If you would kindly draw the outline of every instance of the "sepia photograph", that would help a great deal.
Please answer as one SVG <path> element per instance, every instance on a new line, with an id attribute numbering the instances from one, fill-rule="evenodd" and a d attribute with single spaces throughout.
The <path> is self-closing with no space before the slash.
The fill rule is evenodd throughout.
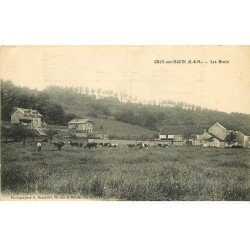
<path id="1" fill-rule="evenodd" d="M 1 116 L 1 200 L 28 200 L 37 201 L 60 200 L 142 201 L 250 201 L 250 184 L 249 180 L 250 154 L 250 46 L 207 46 L 113 45 L 83 46 L 2 46 L 0 50 Z"/>

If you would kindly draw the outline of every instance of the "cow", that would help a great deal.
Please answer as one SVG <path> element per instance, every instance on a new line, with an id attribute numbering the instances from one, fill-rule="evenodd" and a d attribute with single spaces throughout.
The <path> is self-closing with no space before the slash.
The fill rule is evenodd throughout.
<path id="1" fill-rule="evenodd" d="M 168 146 L 167 144 L 158 143 L 157 146 L 160 147 L 164 148 Z"/>
<path id="2" fill-rule="evenodd" d="M 70 140 L 69 144 L 73 147 L 75 146 L 76 147 L 83 147 L 83 143 L 82 142 L 78 143 L 80 142 L 71 142 Z"/>
<path id="3" fill-rule="evenodd" d="M 106 143 L 102 142 L 97 145 L 99 145 L 103 147 L 108 147 L 115 148 L 119 145 L 118 144 L 112 143 Z"/>
<path id="4" fill-rule="evenodd" d="M 97 147 L 97 143 L 93 142 L 91 142 L 87 143 L 84 147 L 85 148 L 91 149 L 92 148 L 96 148 Z"/>
<path id="5" fill-rule="evenodd" d="M 126 145 L 130 148 L 132 148 L 136 147 L 136 145 L 134 142 L 133 144 L 131 143 Z"/>
<path id="6" fill-rule="evenodd" d="M 70 141 L 69 143 L 73 148 L 75 145 L 75 143 Z"/>
<path id="7" fill-rule="evenodd" d="M 54 142 L 53 145 L 57 147 L 59 151 L 60 151 L 63 146 L 65 146 L 65 142 Z"/>
<path id="8" fill-rule="evenodd" d="M 144 148 L 148 148 L 149 144 L 148 143 L 144 143 L 140 142 L 136 144 L 140 149 Z"/>

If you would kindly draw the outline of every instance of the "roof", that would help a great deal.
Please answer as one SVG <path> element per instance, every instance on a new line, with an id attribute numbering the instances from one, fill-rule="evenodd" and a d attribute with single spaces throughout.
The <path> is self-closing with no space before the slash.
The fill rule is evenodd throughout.
<path id="1" fill-rule="evenodd" d="M 91 120 L 87 119 L 73 119 L 69 122 L 67 123 L 70 124 L 85 124 L 83 123 L 89 122 L 93 123 Z"/>
<path id="2" fill-rule="evenodd" d="M 183 135 L 187 133 L 196 134 L 196 135 L 203 134 L 204 130 L 208 130 L 209 127 L 211 127 L 211 125 L 181 125 L 179 126 L 165 126 L 161 128 L 160 134 L 175 135 Z"/>
<path id="3" fill-rule="evenodd" d="M 227 130 L 240 131 L 245 135 L 250 135 L 250 125 L 248 126 L 241 125 L 237 125 L 233 124 L 235 125 L 226 124 L 218 123 L 221 125 L 227 129 Z"/>
<path id="4" fill-rule="evenodd" d="M 183 135 L 187 133 L 189 133 L 199 135 L 203 134 L 204 130 L 208 130 L 212 125 L 181 125 L 179 126 L 163 126 L 160 131 L 160 134 L 163 135 Z M 234 125 L 228 125 L 220 123 L 219 124 L 224 127 L 228 130 L 240 131 L 245 135 L 250 135 L 250 126 Z"/>
<path id="5" fill-rule="evenodd" d="M 38 112 L 40 111 L 32 109 L 18 108 L 19 107 L 15 108 L 14 109 L 11 113 L 10 115 L 11 115 L 17 110 L 19 110 L 24 116 L 32 118 L 41 117 L 43 116 Z"/>
<path id="6" fill-rule="evenodd" d="M 240 130 L 238 131 L 240 131 L 245 135 L 250 136 L 250 126 L 240 126 Z"/>
<path id="7" fill-rule="evenodd" d="M 222 142 L 226 141 L 218 137 L 212 133 L 208 132 L 210 133 L 207 132 L 211 137 L 216 139 L 221 142 Z"/>

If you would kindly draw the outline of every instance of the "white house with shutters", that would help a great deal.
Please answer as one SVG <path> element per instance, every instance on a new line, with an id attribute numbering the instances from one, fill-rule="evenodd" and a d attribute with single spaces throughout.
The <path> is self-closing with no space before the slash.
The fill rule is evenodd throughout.
<path id="1" fill-rule="evenodd" d="M 93 131 L 93 123 L 92 121 L 88 119 L 83 119 L 78 118 L 74 119 L 69 122 L 68 123 L 68 129 L 71 130 L 77 131 L 79 132 L 92 133 Z"/>

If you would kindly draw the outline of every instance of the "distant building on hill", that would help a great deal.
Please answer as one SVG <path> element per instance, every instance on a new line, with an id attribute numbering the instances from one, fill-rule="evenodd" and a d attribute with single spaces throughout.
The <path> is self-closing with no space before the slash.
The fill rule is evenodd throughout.
<path id="1" fill-rule="evenodd" d="M 11 124 L 17 124 L 19 123 L 30 126 L 31 127 L 38 128 L 42 127 L 42 122 L 41 118 L 43 117 L 39 112 L 38 110 L 29 109 L 19 108 L 14 108 L 10 115 L 11 117 Z"/>
<path id="2" fill-rule="evenodd" d="M 93 131 L 93 122 L 91 120 L 87 119 L 81 119 L 75 118 L 77 119 L 74 119 L 69 122 L 68 123 L 68 129 L 71 130 L 79 132 L 90 133 L 94 132 Z"/>

